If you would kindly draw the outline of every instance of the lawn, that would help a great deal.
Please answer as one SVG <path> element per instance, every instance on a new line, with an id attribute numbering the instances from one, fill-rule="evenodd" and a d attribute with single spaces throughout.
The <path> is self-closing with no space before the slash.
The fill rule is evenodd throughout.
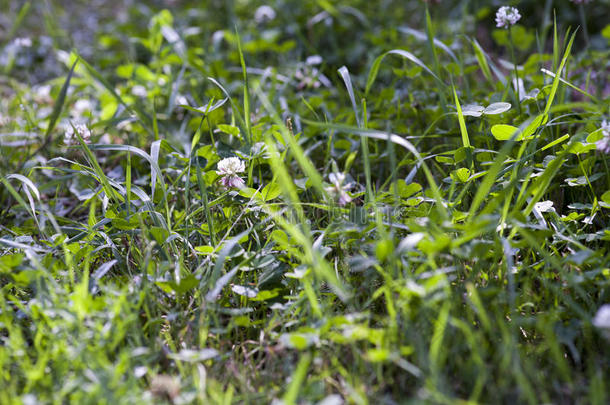
<path id="1" fill-rule="evenodd" d="M 363 404 L 607 404 L 610 399 L 610 24 L 610 1 L 528 0 L 506 2 L 473 0 L 288 0 L 22 1 L 0 0 L 0 249 L 0 404 Z"/>

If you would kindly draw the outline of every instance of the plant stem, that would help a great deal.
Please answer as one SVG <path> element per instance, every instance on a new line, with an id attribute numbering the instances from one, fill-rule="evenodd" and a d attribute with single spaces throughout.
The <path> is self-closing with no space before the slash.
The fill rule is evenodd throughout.
<path id="1" fill-rule="evenodd" d="M 513 82 L 514 90 L 516 95 L 516 99 L 518 110 L 520 116 L 522 115 L 520 99 L 519 81 L 518 68 L 515 55 L 514 49 L 514 45 L 512 33 L 512 28 L 509 26 L 508 31 L 510 48 L 511 56 L 514 68 L 515 82 Z"/>
<path id="2" fill-rule="evenodd" d="M 589 46 L 589 37 L 587 23 L 583 4 L 579 4 L 579 15 L 581 22 L 582 27 L 584 32 L 585 42 L 587 49 Z"/>

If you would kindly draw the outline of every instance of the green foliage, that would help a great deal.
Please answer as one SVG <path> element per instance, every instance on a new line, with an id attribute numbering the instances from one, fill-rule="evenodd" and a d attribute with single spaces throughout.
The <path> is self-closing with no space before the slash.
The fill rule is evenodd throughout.
<path id="1" fill-rule="evenodd" d="M 318 1 L 242 1 L 120 2 L 94 11 L 88 2 L 0 2 L 7 15 L 0 27 L 0 109 L 0 403 L 372 403 L 608 403 L 609 330 L 595 315 L 610 299 L 610 172 L 602 122 L 610 118 L 608 27 L 598 21 L 609 1 L 601 0 L 577 7 L 570 2 L 520 2 L 522 18 L 510 32 L 494 28 L 493 9 L 465 1 L 422 2 Z"/>

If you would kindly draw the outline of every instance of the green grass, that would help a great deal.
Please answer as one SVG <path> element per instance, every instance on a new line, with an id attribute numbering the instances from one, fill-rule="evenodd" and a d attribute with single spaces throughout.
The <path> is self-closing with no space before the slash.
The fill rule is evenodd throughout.
<path id="1" fill-rule="evenodd" d="M 601 0 L 579 7 L 568 1 L 520 2 L 521 21 L 509 32 L 494 28 L 494 8 L 477 1 L 421 1 L 271 2 L 275 18 L 255 20 L 260 1 L 180 2 L 164 10 L 147 1 L 96 10 L 86 2 L 32 2 L 22 5 L 0 0 L 7 17 L 0 25 L 0 143 L 0 403 L 159 403 L 408 404 L 575 403 L 606 404 L 610 399 L 609 331 L 592 321 L 601 306 L 610 302 L 610 158 L 595 146 L 604 135 L 601 121 L 610 119 L 610 28 L 598 18 L 610 4 Z M 219 161 L 236 156 L 245 163 L 242 189 L 222 187 Z M 516 73 L 526 92 L 510 86 Z M 70 128 L 73 140 L 63 140 Z"/>

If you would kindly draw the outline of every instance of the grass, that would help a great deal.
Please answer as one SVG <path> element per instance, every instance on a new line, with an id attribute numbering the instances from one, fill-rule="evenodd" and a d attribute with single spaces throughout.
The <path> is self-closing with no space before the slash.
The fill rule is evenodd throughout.
<path id="1" fill-rule="evenodd" d="M 258 1 L 180 2 L 164 10 L 154 2 L 119 2 L 111 9 L 56 0 L 21 4 L 0 0 L 7 17 L 0 21 L 0 129 L 0 403 L 206 403 L 361 404 L 606 403 L 610 400 L 608 330 L 593 318 L 610 299 L 610 174 L 607 155 L 599 149 L 603 120 L 610 118 L 610 31 L 599 18 L 609 1 L 600 0 L 579 7 L 567 1 L 546 1 L 544 16 L 534 0 L 519 3 L 522 19 L 509 32 L 494 28 L 494 8 L 471 1 L 418 2 L 271 2 L 273 14 Z M 235 156 L 245 163 L 242 188 L 222 186 L 219 161 Z M 523 82 L 523 89 L 510 87 L 515 73 Z"/>

